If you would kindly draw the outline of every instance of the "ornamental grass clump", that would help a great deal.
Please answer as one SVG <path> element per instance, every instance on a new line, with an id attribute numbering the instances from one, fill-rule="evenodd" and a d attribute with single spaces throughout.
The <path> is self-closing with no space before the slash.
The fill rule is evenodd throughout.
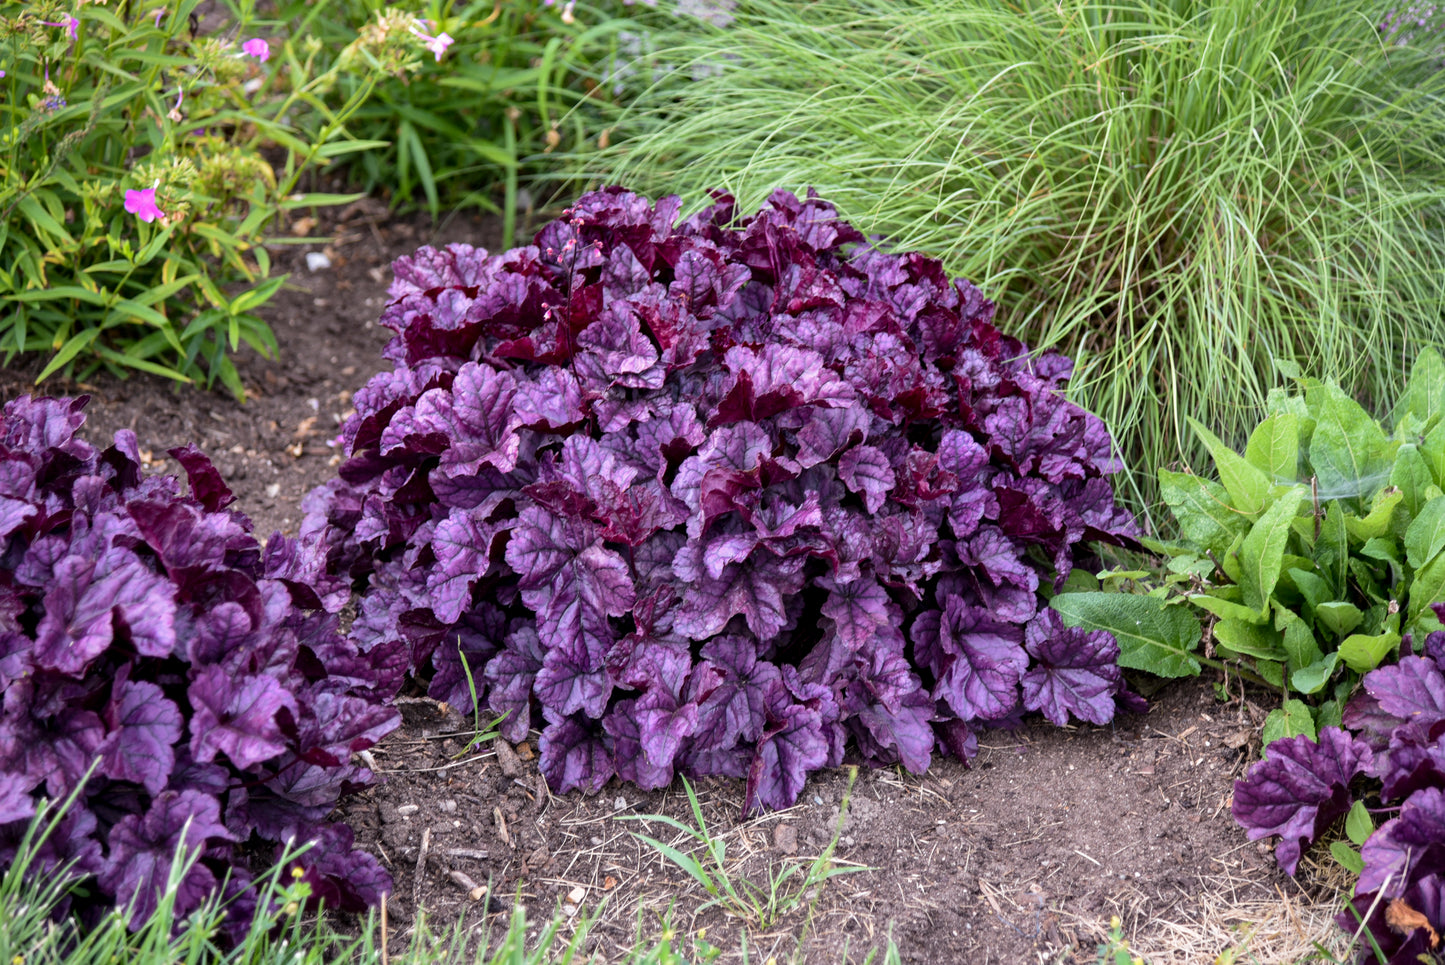
<path id="1" fill-rule="evenodd" d="M 1402 25 L 1365 0 L 1264 3 L 1246 0 L 1028 0 L 1011 5 L 975 0 L 865 0 L 847 5 L 751 0 L 720 30 L 697 23 L 658 24 L 651 39 L 661 81 L 637 96 L 619 129 L 599 177 L 643 191 L 676 191 L 695 207 L 718 185 L 751 206 L 777 187 L 818 186 L 865 234 L 882 233 L 895 249 L 923 249 L 998 298 L 1014 335 L 1078 358 L 1070 396 L 1105 420 L 1127 456 L 1136 507 L 1154 502 L 1154 468 L 1206 456 L 1183 422 L 1193 415 L 1235 445 L 1242 442 L 1270 388 L 1283 383 L 1271 361 L 1286 358 L 1375 408 L 1401 388 L 1402 361 L 1445 339 L 1445 154 L 1445 75 L 1433 42 L 1400 43 Z"/>
<path id="2" fill-rule="evenodd" d="M 232 922 L 242 935 L 252 919 L 251 873 L 269 867 L 291 843 L 317 842 L 293 862 L 313 895 L 331 908 L 363 909 L 391 887 L 388 875 L 373 857 L 353 849 L 349 826 L 325 821 L 342 794 L 365 787 L 373 776 L 350 759 L 400 724 L 390 703 L 406 665 L 398 646 L 359 651 L 340 634 L 337 618 L 322 607 L 345 602 L 346 588 L 321 576 L 318 546 L 275 535 L 262 547 L 245 516 L 225 508 L 234 499 L 209 461 L 193 445 L 171 451 L 188 473 L 190 495 L 170 476 L 143 477 L 134 433 L 122 429 L 103 451 L 76 437 L 86 400 L 23 398 L 7 404 L 0 419 L 0 834 L 0 870 L 11 865 L 41 798 L 56 802 L 75 796 L 56 829 L 31 858 L 34 874 L 65 873 L 85 880 L 69 897 L 70 908 L 87 921 L 117 906 L 128 909 L 133 929 L 146 921 L 162 900 L 178 918 L 198 909 L 223 881 Z M 181 873 L 172 905 L 166 890 L 174 856 L 198 850 L 199 858 Z"/>
<path id="3" fill-rule="evenodd" d="M 778 191 L 756 215 L 741 213 L 728 195 L 681 223 L 675 196 L 656 203 L 615 188 L 588 195 L 526 247 L 495 255 L 461 244 L 400 259 L 382 322 L 397 333 L 384 352 L 394 365 L 362 388 L 340 438 L 348 457 L 335 480 L 307 496 L 303 538 L 325 540 L 333 573 L 349 575 L 362 592 L 350 637 L 363 653 L 407 641 L 413 673 L 430 677 L 429 693 L 466 712 L 476 691 L 514 742 L 539 725 L 541 770 L 555 790 L 600 789 L 614 775 L 652 789 L 677 774 L 746 777 L 748 808 L 790 806 L 810 771 L 854 758 L 923 771 L 937 749 L 968 760 L 980 726 L 1012 724 L 1025 711 L 1104 724 L 1124 693 L 1112 636 L 1065 628 L 1042 602 L 1096 540 L 1132 546 L 1133 519 L 1113 502 L 1111 440 L 1100 421 L 1062 398 L 1071 363 L 1053 352 L 1035 358 L 992 325 L 993 306 L 970 282 L 948 279 L 937 260 L 874 249 L 827 204 Z"/>

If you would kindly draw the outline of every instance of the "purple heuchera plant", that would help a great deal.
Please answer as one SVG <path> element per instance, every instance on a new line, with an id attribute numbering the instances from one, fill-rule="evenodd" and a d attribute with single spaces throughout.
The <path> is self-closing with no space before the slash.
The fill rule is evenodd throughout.
<path id="1" fill-rule="evenodd" d="M 676 772 L 746 777 L 748 808 L 791 805 L 811 770 L 841 763 L 850 740 L 863 761 L 925 770 L 935 750 L 970 757 L 977 727 L 1038 709 L 1054 720 L 1109 721 L 1122 688 L 1112 637 L 1063 628 L 1039 595 L 1066 576 L 1086 541 L 1133 542 L 1134 521 L 1113 502 L 1111 442 L 1100 421 L 1061 398 L 1072 364 L 1052 352 L 1035 358 L 992 326 L 993 306 L 967 281 L 949 281 L 937 260 L 876 250 L 825 203 L 777 192 L 757 215 L 742 217 L 729 196 L 682 222 L 676 197 L 652 203 L 616 188 L 587 195 L 528 246 L 496 255 L 461 244 L 400 259 L 382 322 L 397 333 L 384 352 L 394 365 L 360 391 L 340 439 L 348 456 L 338 479 L 308 496 L 303 539 L 326 542 L 331 568 L 364 588 L 352 637 L 365 653 L 404 640 L 433 697 L 469 709 L 468 669 L 512 741 L 541 725 L 541 768 L 554 789 L 600 789 L 614 774 L 647 788 L 667 784 Z"/>
<path id="2" fill-rule="evenodd" d="M 376 901 L 390 883 L 375 858 L 353 849 L 349 827 L 324 822 L 342 793 L 366 785 L 372 776 L 350 760 L 400 723 L 387 701 L 401 681 L 407 658 L 396 643 L 361 652 L 340 634 L 333 609 L 347 598 L 347 588 L 321 573 L 325 558 L 317 542 L 273 536 L 263 548 L 252 535 L 247 518 L 225 508 L 234 499 L 208 460 L 192 446 L 171 450 L 189 476 L 189 497 L 173 477 L 143 477 L 134 433 L 122 429 L 103 451 L 76 437 L 86 400 L 22 398 L 7 404 L 0 419 L 0 802 L 0 868 L 9 866 L 39 797 L 64 800 L 95 768 L 40 857 L 44 871 L 73 860 L 78 873 L 94 876 L 78 911 L 99 911 L 135 900 L 133 924 L 150 916 L 178 846 L 202 851 L 181 885 L 176 911 L 184 916 L 228 874 L 238 929 L 251 922 L 244 892 L 250 860 L 268 864 L 288 839 L 319 842 L 297 862 L 327 905 L 359 908 Z"/>
<path id="3" fill-rule="evenodd" d="M 1364 675 L 1362 692 L 1345 709 L 1342 728 L 1324 728 L 1317 745 L 1304 736 L 1272 742 L 1267 757 L 1236 783 L 1232 812 L 1251 840 L 1275 834 L 1283 836 L 1276 850 L 1282 868 L 1293 875 L 1303 846 L 1311 842 L 1362 795 L 1359 779 L 1376 778 L 1380 785 L 1369 792 L 1387 806 L 1398 801 L 1398 812 L 1372 834 L 1360 850 L 1364 864 L 1351 905 L 1337 919 L 1340 926 L 1353 935 L 1364 921 L 1387 960 L 1382 965 L 1412 965 L 1439 947 L 1433 937 L 1445 931 L 1445 630 L 1427 636 L 1420 655 L 1408 655 Z M 1430 928 L 1399 925 L 1414 918 L 1389 911 L 1395 901 L 1424 916 Z M 1432 604 L 1437 616 L 1445 621 L 1445 603 Z"/>

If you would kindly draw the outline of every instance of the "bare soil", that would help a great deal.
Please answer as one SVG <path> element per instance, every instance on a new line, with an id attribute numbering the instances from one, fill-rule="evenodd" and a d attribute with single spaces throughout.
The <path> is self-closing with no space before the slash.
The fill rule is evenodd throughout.
<path id="1" fill-rule="evenodd" d="M 791 865 L 807 866 L 837 836 L 835 863 L 865 869 L 804 889 L 801 870 L 782 881 L 779 901 L 759 915 L 715 905 L 694 881 L 634 836 L 645 833 L 689 851 L 693 843 L 663 822 L 628 819 L 657 813 L 694 823 L 681 783 L 650 794 L 615 782 L 593 797 L 551 795 L 538 773 L 533 745 L 486 744 L 480 754 L 466 751 L 471 722 L 422 697 L 403 698 L 405 726 L 372 751 L 385 782 L 345 802 L 339 813 L 392 872 L 397 889 L 388 904 L 394 942 L 402 944 L 419 908 L 435 927 L 460 922 L 479 933 L 522 900 L 535 920 L 554 912 L 597 915 L 587 943 L 607 961 L 617 960 L 639 937 L 655 940 L 666 914 L 689 950 L 699 938 L 725 949 L 722 960 L 768 961 L 859 962 L 892 937 L 904 961 L 976 963 L 1093 962 L 1111 916 L 1151 962 L 1205 962 L 1253 931 L 1250 952 L 1263 962 L 1296 960 L 1312 940 L 1332 938 L 1328 862 L 1307 865 L 1307 889 L 1279 872 L 1265 845 L 1247 842 L 1228 812 L 1232 782 L 1258 754 L 1257 734 L 1269 696 L 1218 698 L 1211 679 L 1172 683 L 1153 695 L 1148 715 L 1122 717 L 1111 728 L 1055 728 L 1044 722 L 986 734 L 972 768 L 942 759 L 923 777 L 892 769 L 860 772 L 851 788 L 846 770 L 813 778 L 797 807 L 743 821 L 741 783 L 705 780 L 696 789 L 709 831 L 726 842 L 728 875 L 764 887 Z M 274 530 L 295 533 L 303 494 L 329 478 L 340 458 L 329 445 L 357 389 L 384 364 L 378 352 L 390 334 L 377 326 L 393 259 L 424 243 L 466 241 L 495 249 L 500 241 L 496 223 L 460 218 L 441 225 L 389 217 L 378 203 L 361 202 L 330 218 L 315 245 L 275 252 L 292 281 L 265 310 L 282 349 L 275 361 L 245 354 L 238 363 L 251 398 L 243 405 L 220 393 L 204 393 L 149 377 L 46 383 L 46 394 L 91 394 L 84 436 L 102 444 L 123 426 L 135 430 L 152 471 L 178 472 L 165 450 L 194 440 L 210 454 L 262 539 Z M 22 361 L 0 372 L 0 399 L 30 392 L 40 362 Z M 308 272 L 307 250 L 327 253 L 331 267 Z"/>

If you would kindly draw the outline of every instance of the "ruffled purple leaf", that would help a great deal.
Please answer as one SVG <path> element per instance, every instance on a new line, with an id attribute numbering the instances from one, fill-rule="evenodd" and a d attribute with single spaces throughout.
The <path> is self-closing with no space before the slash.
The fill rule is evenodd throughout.
<path id="1" fill-rule="evenodd" d="M 166 786 L 175 764 L 175 747 L 183 731 L 183 716 L 173 702 L 165 697 L 159 687 L 152 683 L 126 680 L 116 685 L 104 716 L 108 732 L 98 749 L 101 756 L 100 772 L 108 777 L 142 784 L 153 797 Z"/>
<path id="2" fill-rule="evenodd" d="M 1065 627 L 1056 610 L 1048 608 L 1025 628 L 1025 648 L 1035 662 L 1021 677 L 1024 708 L 1040 712 L 1057 726 L 1066 726 L 1070 715 L 1080 720 L 1102 725 L 1113 719 L 1115 708 L 1114 696 L 1123 685 L 1122 673 L 1117 663 L 1119 648 L 1113 636 L 1105 631 L 1090 631 Z"/>
<path id="3" fill-rule="evenodd" d="M 1288 874 L 1294 874 L 1303 847 L 1316 839 L 1321 830 L 1349 810 L 1353 800 L 1348 787 L 1352 781 L 1371 767 L 1373 756 L 1369 748 L 1341 728 L 1326 727 L 1320 731 L 1318 744 L 1304 735 L 1273 741 L 1267 749 L 1268 757 L 1252 766 L 1245 779 L 1235 781 L 1232 808 L 1234 819 L 1245 828 L 1250 841 L 1278 834 L 1276 855 L 1280 865 Z"/>
<path id="4" fill-rule="evenodd" d="M 1406 890 L 1411 880 L 1427 875 L 1445 876 L 1445 788 L 1432 787 L 1415 791 L 1403 804 L 1398 815 L 1385 823 L 1365 843 L 1360 852 L 1365 864 L 1356 887 L 1359 892 L 1382 892 L 1388 897 L 1400 897 Z"/>

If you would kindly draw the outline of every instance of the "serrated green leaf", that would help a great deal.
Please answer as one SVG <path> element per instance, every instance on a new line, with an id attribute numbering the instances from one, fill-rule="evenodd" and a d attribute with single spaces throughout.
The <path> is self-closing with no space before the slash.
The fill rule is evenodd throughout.
<path id="1" fill-rule="evenodd" d="M 1376 635 L 1353 634 L 1342 641 L 1338 649 L 1340 659 L 1349 667 L 1359 673 L 1365 673 L 1378 667 L 1381 662 L 1401 641 L 1400 633 L 1392 631 L 1387 631 Z"/>
<path id="2" fill-rule="evenodd" d="M 1360 852 L 1345 841 L 1337 840 L 1330 843 L 1330 852 L 1333 858 L 1346 870 L 1354 874 L 1361 874 L 1364 870 L 1364 863 Z"/>
<path id="3" fill-rule="evenodd" d="M 1214 639 L 1221 648 L 1227 648 L 1234 655 L 1240 655 L 1266 660 L 1282 661 L 1286 659 L 1286 654 L 1282 646 L 1281 634 L 1269 626 L 1254 625 L 1235 620 L 1221 620 L 1213 628 Z"/>
<path id="4" fill-rule="evenodd" d="M 1434 558 L 1445 545 L 1445 499 L 1435 499 L 1425 504 L 1405 532 L 1404 543 L 1407 561 L 1417 570 Z"/>
<path id="5" fill-rule="evenodd" d="M 1283 556 L 1290 533 L 1290 524 L 1305 497 L 1305 488 L 1296 486 L 1281 496 L 1263 513 L 1244 539 L 1240 548 L 1241 585 L 1244 603 L 1251 608 L 1262 611 L 1267 609 L 1282 568 Z"/>
<path id="6" fill-rule="evenodd" d="M 1273 485 L 1271 479 L 1261 470 L 1231 449 L 1201 423 L 1191 418 L 1187 421 L 1209 450 L 1222 484 L 1229 496 L 1230 504 L 1236 509 L 1249 516 L 1254 516 L 1266 507 Z"/>
<path id="7" fill-rule="evenodd" d="M 1057 610 L 1067 625 L 1092 630 L 1105 630 L 1113 634 L 1120 647 L 1119 665 L 1165 677 L 1193 676 L 1200 672 L 1200 665 L 1193 652 L 1198 648 L 1202 634 L 1199 622 L 1186 608 L 1168 605 L 1162 600 L 1152 597 L 1121 593 L 1090 592 L 1055 595 L 1049 605 Z"/>
<path id="8" fill-rule="evenodd" d="M 1159 478 L 1162 498 L 1178 522 L 1185 537 L 1201 548 L 1219 554 L 1224 552 L 1237 534 L 1247 529 L 1250 521 L 1230 505 L 1228 494 L 1220 484 L 1195 475 L 1159 470 Z"/>
<path id="9" fill-rule="evenodd" d="M 1337 666 L 1339 658 L 1338 652 L 1332 652 L 1323 656 L 1315 662 L 1293 672 L 1290 678 L 1291 687 L 1300 693 L 1310 695 L 1320 692 L 1332 677 Z"/>
<path id="10" fill-rule="evenodd" d="M 1287 699 L 1282 706 L 1270 712 L 1262 728 L 1262 743 L 1267 754 L 1269 744 L 1277 740 L 1290 738 L 1302 735 L 1308 736 L 1311 741 L 1316 739 L 1315 723 L 1309 707 L 1302 701 L 1295 699 Z"/>
<path id="11" fill-rule="evenodd" d="M 1305 399 L 1317 424 L 1309 445 L 1308 458 L 1318 480 L 1320 500 L 1366 500 L 1386 483 L 1391 469 L 1393 445 L 1375 420 L 1357 403 L 1333 385 L 1320 384 L 1309 387 Z"/>
<path id="12" fill-rule="evenodd" d="M 1372 817 L 1363 801 L 1357 800 L 1351 808 L 1346 817 L 1345 830 L 1350 841 L 1357 845 L 1363 845 L 1375 830 L 1375 825 Z"/>

